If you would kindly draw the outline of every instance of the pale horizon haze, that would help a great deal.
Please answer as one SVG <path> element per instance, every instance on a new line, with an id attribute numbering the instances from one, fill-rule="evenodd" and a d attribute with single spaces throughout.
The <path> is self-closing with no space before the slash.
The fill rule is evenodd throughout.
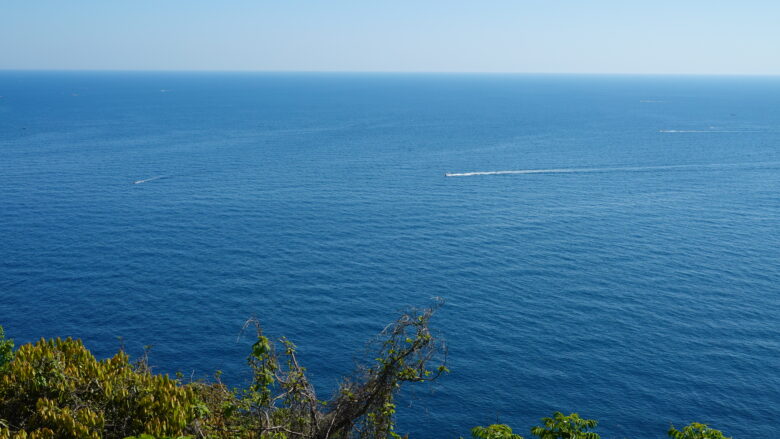
<path id="1" fill-rule="evenodd" d="M 780 75 L 780 2 L 772 1 L 587 1 L 407 1 L 263 1 L 238 0 L 223 2 L 196 0 L 140 1 L 50 0 L 5 0 L 0 7 L 0 70 L 182 70 L 271 71 L 444 72 L 533 73 L 719 74 Z"/>

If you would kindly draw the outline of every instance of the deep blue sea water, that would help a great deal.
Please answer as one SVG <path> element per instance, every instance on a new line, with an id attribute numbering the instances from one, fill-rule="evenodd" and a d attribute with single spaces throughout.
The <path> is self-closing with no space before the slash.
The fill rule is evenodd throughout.
<path id="1" fill-rule="evenodd" d="M 419 438 L 467 437 L 469 427 L 501 421 L 522 433 L 556 409 L 601 420 L 600 433 L 609 438 L 660 438 L 671 423 L 708 422 L 737 438 L 778 438 L 780 399 L 780 78 L 597 76 L 0 72 L 0 323 L 19 344 L 54 335 L 79 337 L 100 357 L 110 356 L 122 342 L 135 354 L 152 344 L 151 360 L 158 370 L 202 377 L 220 368 L 229 382 L 244 383 L 250 337 L 236 341 L 243 322 L 258 315 L 268 333 L 295 341 L 320 393 L 326 396 L 364 351 L 364 344 L 408 305 L 427 305 L 435 295 L 447 299 L 434 321 L 436 332 L 448 341 L 450 374 L 435 384 L 402 394 L 398 430 Z M 510 170 L 559 170 L 541 173 L 447 177 L 443 174 Z"/>

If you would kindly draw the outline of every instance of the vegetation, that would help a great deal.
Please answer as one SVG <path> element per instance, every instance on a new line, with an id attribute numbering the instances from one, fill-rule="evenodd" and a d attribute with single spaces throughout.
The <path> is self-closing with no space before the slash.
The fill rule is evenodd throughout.
<path id="1" fill-rule="evenodd" d="M 395 395 L 402 384 L 431 381 L 446 373 L 444 344 L 430 334 L 429 323 L 435 308 L 408 311 L 385 329 L 375 343 L 377 353 L 374 360 L 360 367 L 340 385 L 334 396 L 327 400 L 319 399 L 297 358 L 295 344 L 280 338 L 278 345 L 266 337 L 257 321 L 248 322 L 256 328 L 256 339 L 248 359 L 253 381 L 247 388 L 231 388 L 222 383 L 217 375 L 213 381 L 184 382 L 150 372 L 145 355 L 134 362 L 122 351 L 109 359 L 97 361 L 79 340 L 65 339 L 43 340 L 14 349 L 13 341 L 6 339 L 0 326 L 0 439 L 108 438 L 155 439 L 235 438 L 290 439 L 401 439 L 394 429 Z M 531 428 L 531 434 L 541 439 L 601 439 L 594 431 L 597 421 L 555 412 L 552 417 L 541 419 L 544 425 Z M 667 434 L 673 439 L 728 439 L 720 431 L 693 422 L 681 430 L 671 427 Z M 474 439 L 524 439 L 506 424 L 472 428 L 471 434 Z"/>
<path id="2" fill-rule="evenodd" d="M 542 422 L 544 423 L 544 427 L 533 427 L 530 432 L 541 439 L 600 439 L 599 435 L 589 431 L 597 426 L 598 422 L 594 420 L 584 419 L 580 418 L 578 414 L 574 413 L 566 416 L 559 412 L 555 412 L 551 418 L 542 418 Z"/>
<path id="3" fill-rule="evenodd" d="M 55 339 L 21 346 L 3 372 L 0 384 L 0 414 L 7 436 L 11 430 L 20 437 L 42 438 L 61 437 L 88 438 L 122 438 L 140 431 L 161 436 L 181 434 L 199 414 L 201 406 L 193 388 L 180 385 L 166 376 L 151 374 L 143 361 L 135 365 L 131 364 L 127 355 L 122 352 L 107 360 L 97 361 L 80 341 Z"/>
<path id="4" fill-rule="evenodd" d="M 717 430 L 710 428 L 704 424 L 694 422 L 685 427 L 681 430 L 677 430 L 673 426 L 669 428 L 668 435 L 673 439 L 731 439 L 726 437 L 725 437 L 723 433 Z"/>
<path id="5" fill-rule="evenodd" d="M 504 424 L 494 424 L 487 427 L 483 427 L 479 426 L 472 428 L 471 432 L 473 439 L 523 439 L 522 435 L 514 434 L 511 428 Z"/>
<path id="6" fill-rule="evenodd" d="M 257 324 L 257 339 L 248 360 L 254 377 L 251 387 L 240 391 L 230 389 L 218 382 L 214 384 L 196 383 L 192 385 L 209 408 L 208 414 L 194 430 L 199 436 L 216 438 L 255 437 L 283 438 L 296 437 L 317 439 L 354 437 L 363 438 L 398 437 L 394 431 L 395 395 L 402 383 L 432 381 L 448 370 L 443 364 L 429 369 L 429 364 L 444 352 L 443 345 L 429 333 L 429 324 L 434 308 L 420 311 L 414 310 L 404 314 L 394 323 L 384 330 L 380 339 L 374 363 L 360 368 L 349 379 L 345 379 L 333 397 L 325 401 L 318 398 L 296 356 L 295 345 L 285 339 L 280 339 L 284 361 L 279 361 L 273 345 Z"/>
<path id="7" fill-rule="evenodd" d="M 0 326 L 0 371 L 3 371 L 6 366 L 10 363 L 13 357 L 13 351 L 14 345 L 13 340 L 9 340 L 5 338 L 4 330 L 2 326 Z"/>

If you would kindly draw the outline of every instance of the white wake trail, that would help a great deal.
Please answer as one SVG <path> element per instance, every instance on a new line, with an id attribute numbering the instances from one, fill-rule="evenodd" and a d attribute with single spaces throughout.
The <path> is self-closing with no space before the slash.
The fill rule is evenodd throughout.
<path id="1" fill-rule="evenodd" d="M 761 167 L 770 167 L 777 166 L 780 162 L 766 162 L 764 163 L 746 163 L 724 164 L 700 164 L 678 165 L 649 166 L 633 167 L 614 167 L 592 168 L 569 168 L 547 169 L 508 170 L 490 171 L 485 171 L 454 173 L 444 173 L 445 177 L 463 177 L 493 175 L 532 174 L 584 173 L 623 172 L 634 172 L 664 170 L 682 170 L 711 169 L 752 166 Z"/>
<path id="2" fill-rule="evenodd" d="M 597 168 L 572 168 L 570 169 L 540 169 L 518 170 L 487 171 L 456 173 L 445 173 L 445 177 L 463 177 L 468 176 L 491 175 L 520 174 L 556 173 L 586 172 L 594 170 Z"/>
<path id="3" fill-rule="evenodd" d="M 741 130 L 722 130 L 718 129 L 700 130 L 685 130 L 667 129 L 659 130 L 659 133 L 754 133 L 759 131 Z"/>
<path id="4" fill-rule="evenodd" d="M 140 184 L 152 181 L 163 178 L 165 176 L 157 176 L 149 178 L 140 180 L 138 180 L 134 181 L 133 184 Z"/>

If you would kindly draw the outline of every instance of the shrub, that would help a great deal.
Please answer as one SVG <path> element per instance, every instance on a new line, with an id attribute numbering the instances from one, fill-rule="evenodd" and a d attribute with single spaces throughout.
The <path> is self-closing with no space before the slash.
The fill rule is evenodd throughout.
<path id="1" fill-rule="evenodd" d="M 444 351 L 442 344 L 431 335 L 428 325 L 434 308 L 421 310 L 410 310 L 386 328 L 377 341 L 377 352 L 373 362 L 360 368 L 341 384 L 331 399 L 326 401 L 319 399 L 297 358 L 295 345 L 288 340 L 281 339 L 282 354 L 277 356 L 275 344 L 263 334 L 257 322 L 257 337 L 248 360 L 253 373 L 253 382 L 248 389 L 231 390 L 220 383 L 197 383 L 193 385 L 209 409 L 200 431 L 211 437 L 228 438 L 266 438 L 273 439 L 296 438 L 336 439 L 349 438 L 400 438 L 394 430 L 395 396 L 402 383 L 431 381 L 447 371 L 444 365 L 428 368 Z"/>
<path id="2" fill-rule="evenodd" d="M 559 412 L 555 412 L 552 418 L 542 418 L 545 427 L 533 427 L 530 432 L 541 439 L 600 439 L 599 435 L 588 430 L 595 428 L 599 422 L 592 420 L 580 418 L 578 414 L 574 413 L 566 416 Z"/>
<path id="3" fill-rule="evenodd" d="M 4 419 L 5 427 L 0 426 L 0 438 L 13 434 L 20 438 L 27 437 L 122 438 L 135 434 L 148 433 L 159 436 L 180 436 L 194 419 L 199 404 L 194 391 L 165 376 L 151 374 L 144 362 L 134 365 L 129 362 L 129 358 L 123 351 L 108 360 L 97 361 L 79 340 L 55 339 L 21 346 L 0 377 L 0 419 Z"/>
<path id="4" fill-rule="evenodd" d="M 13 340 L 6 339 L 5 336 L 4 331 L 2 326 L 0 326 L 0 371 L 4 370 L 5 367 L 9 364 L 13 357 L 13 349 L 14 345 Z"/>
<path id="5" fill-rule="evenodd" d="M 254 379 L 248 388 L 230 389 L 219 381 L 182 384 L 165 376 L 151 374 L 144 359 L 132 365 L 124 352 L 99 362 L 78 340 L 66 339 L 44 340 L 20 347 L 0 375 L 0 439 L 106 438 L 165 439 L 189 435 L 200 438 L 289 439 L 293 438 L 332 439 L 401 437 L 394 432 L 395 396 L 402 383 L 431 381 L 448 370 L 442 365 L 429 370 L 428 364 L 443 352 L 443 346 L 430 334 L 428 323 L 435 309 L 411 310 L 385 329 L 377 341 L 378 351 L 373 362 L 360 368 L 341 384 L 334 396 L 328 401 L 319 400 L 296 356 L 296 348 L 289 340 L 281 339 L 282 354 L 277 356 L 274 342 L 263 335 L 257 322 L 257 339 L 248 360 Z"/>
<path id="6" fill-rule="evenodd" d="M 721 431 L 710 428 L 705 424 L 698 423 L 694 422 L 685 427 L 681 430 L 678 430 L 671 426 L 668 432 L 669 436 L 674 439 L 731 439 L 724 436 L 724 435 Z"/>
<path id="7" fill-rule="evenodd" d="M 472 428 L 471 432 L 473 439 L 523 439 L 522 435 L 514 434 L 512 430 L 508 425 L 500 424 L 494 424 L 487 427 L 483 427 L 479 426 Z"/>

